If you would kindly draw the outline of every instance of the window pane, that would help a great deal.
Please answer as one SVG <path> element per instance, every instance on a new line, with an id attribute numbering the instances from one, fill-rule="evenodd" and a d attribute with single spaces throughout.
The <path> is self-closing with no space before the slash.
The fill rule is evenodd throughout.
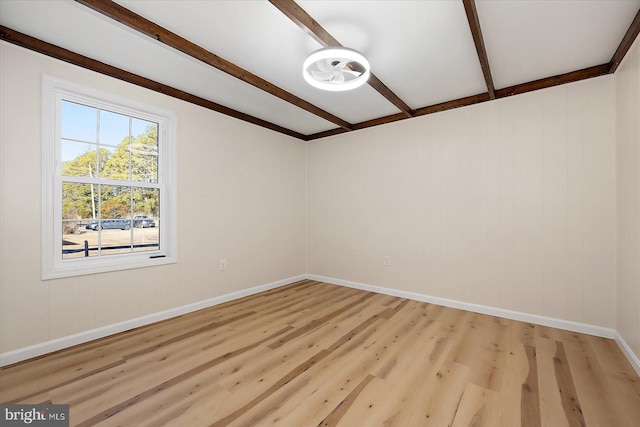
<path id="1" fill-rule="evenodd" d="M 159 249 L 159 240 L 160 222 L 154 218 L 152 221 L 152 225 L 134 228 L 134 252 L 155 251 Z"/>
<path id="2" fill-rule="evenodd" d="M 125 115 L 115 113 L 108 111 L 100 110 L 100 130 L 99 134 L 100 138 L 100 145 L 104 144 L 114 146 L 119 146 L 123 144 L 128 147 L 129 139 L 129 121 L 130 117 Z"/>
<path id="3" fill-rule="evenodd" d="M 63 182 L 62 187 L 63 202 L 62 205 L 62 258 L 67 259 L 85 256 L 85 240 L 87 240 L 88 256 L 97 256 L 97 236 L 91 236 L 86 227 L 87 225 L 92 223 L 97 207 L 97 186 L 90 184 L 81 184 L 77 183 Z"/>
<path id="4" fill-rule="evenodd" d="M 157 157 L 158 151 L 158 124 L 151 122 L 133 118 L 132 121 L 132 139 L 131 143 L 132 161 L 132 168 L 131 172 L 133 181 L 154 183 L 158 182 L 158 161 Z"/>
<path id="5" fill-rule="evenodd" d="M 131 252 L 132 237 L 131 226 L 131 188 L 124 186 L 101 185 L 101 206 L 100 241 L 101 255 L 124 253 Z"/>
<path id="6" fill-rule="evenodd" d="M 133 144 L 141 144 L 146 146 L 146 148 L 138 147 L 144 151 L 157 151 L 158 141 L 158 124 L 153 122 L 132 118 L 132 130 L 131 134 L 133 139 Z"/>
<path id="7" fill-rule="evenodd" d="M 128 145 L 123 143 L 123 144 L 117 147 L 104 147 L 104 150 L 108 150 L 108 155 L 105 162 L 101 177 L 110 179 L 121 180 L 131 180 L 130 171 L 131 173 L 130 164 L 130 151 Z"/>
<path id="8" fill-rule="evenodd" d="M 63 220 L 62 225 L 62 258 L 67 259 L 89 257 L 94 257 L 98 255 L 98 244 L 97 233 L 92 233 L 85 227 L 93 222 L 90 220 Z"/>
<path id="9" fill-rule="evenodd" d="M 62 140 L 62 176 L 80 176 L 97 177 L 96 149 L 98 147 L 94 144 L 83 143 L 65 140 Z"/>
<path id="10" fill-rule="evenodd" d="M 137 252 L 159 250 L 159 231 L 160 227 L 159 216 L 159 204 L 160 193 L 159 189 L 137 188 L 133 188 L 134 217 L 133 221 L 134 227 L 134 251 Z"/>
<path id="11" fill-rule="evenodd" d="M 97 217 L 97 186 L 92 184 L 87 184 L 64 182 L 62 184 L 62 220 L 73 219 L 79 220 L 82 219 L 91 219 Z"/>
<path id="12" fill-rule="evenodd" d="M 126 219 L 130 219 L 131 215 L 131 188 L 126 186 L 101 185 L 101 217 L 103 220 L 112 219 L 118 219 L 122 218 Z"/>
<path id="13" fill-rule="evenodd" d="M 133 211 L 135 216 L 147 216 L 151 218 L 158 218 L 159 210 L 159 198 L 160 191 L 156 188 L 147 188 L 133 187 Z"/>
<path id="14" fill-rule="evenodd" d="M 73 139 L 90 142 L 97 142 L 97 127 L 98 109 L 63 100 L 61 104 L 61 137 L 67 139 Z"/>
<path id="15" fill-rule="evenodd" d="M 130 117 L 128 116 L 108 111 L 100 110 L 100 143 L 103 148 L 107 150 L 109 154 L 106 160 L 101 177 L 110 179 L 123 180 L 130 180 L 130 169 L 129 165 L 130 159 L 129 145 L 130 141 L 129 132 Z"/>
<path id="16" fill-rule="evenodd" d="M 140 182 L 157 183 L 158 181 L 158 157 L 152 154 L 136 151 L 132 151 L 131 156 L 131 163 L 132 181 Z"/>

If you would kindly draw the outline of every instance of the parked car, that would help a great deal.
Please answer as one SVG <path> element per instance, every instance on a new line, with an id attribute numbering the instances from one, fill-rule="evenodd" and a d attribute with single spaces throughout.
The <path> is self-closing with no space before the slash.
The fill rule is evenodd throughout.
<path id="1" fill-rule="evenodd" d="M 115 229 L 128 230 L 131 228 L 131 224 L 130 220 L 120 219 L 114 219 L 110 220 L 94 221 L 86 225 L 86 229 L 92 230 L 109 229 Z"/>
<path id="2" fill-rule="evenodd" d="M 134 227 L 142 228 L 153 227 L 156 225 L 154 220 L 150 218 L 146 215 L 135 215 L 134 218 L 133 223 Z"/>

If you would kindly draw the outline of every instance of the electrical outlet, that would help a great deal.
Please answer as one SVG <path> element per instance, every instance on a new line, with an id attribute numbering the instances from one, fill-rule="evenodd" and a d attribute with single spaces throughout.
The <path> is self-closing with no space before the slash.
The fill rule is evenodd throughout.
<path id="1" fill-rule="evenodd" d="M 384 256 L 384 266 L 391 266 L 391 261 L 390 256 Z"/>
<path id="2" fill-rule="evenodd" d="M 221 271 L 226 271 L 227 267 L 227 261 L 226 259 L 222 259 L 220 260 L 219 269 Z"/>

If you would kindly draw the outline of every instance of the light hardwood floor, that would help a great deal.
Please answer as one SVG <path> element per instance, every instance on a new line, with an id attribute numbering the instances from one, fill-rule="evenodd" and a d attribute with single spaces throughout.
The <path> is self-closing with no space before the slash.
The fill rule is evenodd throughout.
<path id="1" fill-rule="evenodd" d="M 614 341 L 455 309 L 311 281 L 304 281 L 3 368 L 0 372 L 0 401 L 4 403 L 70 403 L 71 425 L 134 426 L 156 425 L 183 426 L 438 426 L 640 426 L 640 380 Z"/>

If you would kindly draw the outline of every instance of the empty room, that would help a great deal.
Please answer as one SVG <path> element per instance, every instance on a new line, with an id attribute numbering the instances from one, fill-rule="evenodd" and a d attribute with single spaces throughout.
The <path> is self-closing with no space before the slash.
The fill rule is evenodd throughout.
<path id="1" fill-rule="evenodd" d="M 640 0 L 163 0 L 0 0 L 0 425 L 95 426 L 457 426 L 637 427 L 640 423 L 640 40 Z"/>

